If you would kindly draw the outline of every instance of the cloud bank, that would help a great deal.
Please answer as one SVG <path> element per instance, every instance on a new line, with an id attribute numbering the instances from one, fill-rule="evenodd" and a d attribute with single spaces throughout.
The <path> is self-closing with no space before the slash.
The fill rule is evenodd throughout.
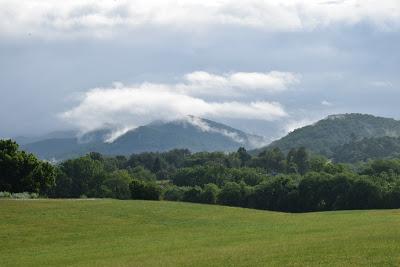
<path id="1" fill-rule="evenodd" d="M 111 125 L 115 129 L 115 133 L 122 132 L 157 120 L 170 121 L 185 118 L 189 115 L 214 119 L 222 118 L 237 119 L 254 119 L 264 121 L 271 121 L 289 116 L 280 102 L 261 100 L 259 96 L 263 94 L 264 98 L 270 93 L 286 90 L 290 84 L 299 82 L 297 75 L 291 73 L 275 72 L 266 73 L 247 73 L 243 72 L 220 75 L 213 74 L 206 72 L 195 72 L 184 75 L 184 82 L 173 84 L 165 84 L 145 83 L 129 86 L 118 83 L 109 88 L 95 88 L 86 92 L 77 106 L 61 114 L 62 119 L 78 127 L 83 133 Z M 240 101 L 233 96 L 240 98 L 242 92 L 255 92 L 247 95 L 248 101 Z M 219 101 L 210 101 L 197 95 L 205 95 L 213 100 L 213 94 L 218 95 Z M 118 134 L 113 134 L 114 139 Z"/>
<path id="2" fill-rule="evenodd" d="M 267 31 L 292 31 L 311 30 L 336 24 L 353 25 L 362 22 L 368 22 L 380 29 L 389 30 L 400 26 L 400 2 L 396 0 L 351 0 L 335 1 L 313 0 L 276 0 L 272 1 L 254 0 L 235 1 L 235 0 L 204 1 L 188 0 L 121 0 L 117 1 L 99 0 L 73 0 L 65 1 L 43 0 L 0 0 L 0 34 L 4 35 L 25 36 L 29 34 L 49 38 L 85 36 L 104 37 L 110 36 L 119 30 L 136 29 L 143 27 L 166 27 L 170 29 L 187 31 L 200 30 L 217 26 L 229 26 L 255 28 Z"/>

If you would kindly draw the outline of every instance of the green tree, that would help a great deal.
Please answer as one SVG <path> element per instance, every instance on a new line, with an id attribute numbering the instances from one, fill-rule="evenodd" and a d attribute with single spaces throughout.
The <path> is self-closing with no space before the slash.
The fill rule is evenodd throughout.
<path id="1" fill-rule="evenodd" d="M 161 187 L 156 184 L 155 182 L 138 180 L 139 179 L 133 179 L 133 180 L 129 186 L 131 194 L 131 198 L 133 199 L 152 200 L 159 200 L 161 195 Z"/>
<path id="2" fill-rule="evenodd" d="M 246 166 L 249 161 L 250 161 L 251 157 L 252 156 L 248 153 L 244 147 L 240 147 L 237 152 L 238 158 L 240 159 L 241 165 L 242 166 Z"/>
<path id="3" fill-rule="evenodd" d="M 103 181 L 102 188 L 106 198 L 107 197 L 121 199 L 129 199 L 131 196 L 131 194 L 129 186 L 133 179 L 130 175 L 128 171 L 124 170 L 117 170 L 107 175 L 107 178 Z"/>
<path id="4" fill-rule="evenodd" d="M 19 147 L 17 143 L 11 140 L 0 140 L 0 191 L 21 192 L 27 191 L 28 192 L 34 192 L 42 194 L 47 194 L 54 185 L 55 183 L 55 169 L 51 164 L 39 160 L 33 155 L 19 150 Z"/>
<path id="5" fill-rule="evenodd" d="M 296 152 L 294 156 L 294 162 L 297 166 L 298 172 L 303 175 L 304 174 L 309 170 L 309 156 L 305 148 L 304 147 L 300 147 Z"/>
<path id="6" fill-rule="evenodd" d="M 166 187 L 163 194 L 163 198 L 164 200 L 175 201 L 182 201 L 183 199 L 184 194 L 187 189 L 186 187 L 180 187 L 173 185 Z"/>
<path id="7" fill-rule="evenodd" d="M 209 184 L 205 184 L 200 196 L 200 202 L 205 203 L 214 204 L 217 202 L 217 198 L 220 191 L 220 190 L 217 185 L 211 183 Z"/>
<path id="8" fill-rule="evenodd" d="M 203 192 L 202 188 L 198 186 L 193 186 L 195 187 L 191 187 L 186 191 L 185 191 L 183 195 L 183 199 L 181 200 L 188 202 L 200 203 L 201 201 L 201 196 Z"/>
<path id="9" fill-rule="evenodd" d="M 106 177 L 102 162 L 98 160 L 94 160 L 88 155 L 83 157 L 75 159 L 71 159 L 61 163 L 60 168 L 65 175 L 71 179 L 71 191 L 69 195 L 72 197 L 79 197 L 83 195 L 94 197 L 98 197 L 102 195 L 101 186 Z"/>
<path id="10" fill-rule="evenodd" d="M 233 182 L 228 182 L 221 188 L 221 192 L 219 194 L 218 199 L 218 203 L 225 205 L 234 206 L 241 206 L 243 202 L 243 193 L 241 185 L 237 183 Z"/>

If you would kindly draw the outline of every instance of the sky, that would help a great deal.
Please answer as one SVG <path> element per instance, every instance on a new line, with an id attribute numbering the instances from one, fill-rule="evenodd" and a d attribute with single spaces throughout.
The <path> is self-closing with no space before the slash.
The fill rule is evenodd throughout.
<path id="1" fill-rule="evenodd" d="M 400 119 L 399 101 L 400 97 L 400 0 L 345 0 L 341 1 L 317 0 L 225 0 L 203 1 L 183 0 L 104 1 L 0 0 L 0 137 L 39 135 L 56 130 L 75 129 L 85 132 L 109 126 L 119 133 L 156 120 L 173 120 L 192 115 L 221 122 L 250 133 L 276 138 L 294 129 L 314 122 L 331 114 L 357 112 Z"/>

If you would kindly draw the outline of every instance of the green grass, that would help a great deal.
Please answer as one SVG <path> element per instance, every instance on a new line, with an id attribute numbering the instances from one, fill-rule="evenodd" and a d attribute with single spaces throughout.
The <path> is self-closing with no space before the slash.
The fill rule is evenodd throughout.
<path id="1" fill-rule="evenodd" d="M 0 200 L 0 266 L 209 266 L 400 266 L 400 210 L 370 211 L 350 211 L 295 214 L 291 214 L 207 205 L 167 202 L 100 200 Z"/>

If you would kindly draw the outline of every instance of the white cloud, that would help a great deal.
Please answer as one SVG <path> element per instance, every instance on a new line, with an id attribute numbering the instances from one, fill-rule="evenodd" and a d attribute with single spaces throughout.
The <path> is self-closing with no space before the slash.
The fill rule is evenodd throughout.
<path id="1" fill-rule="evenodd" d="M 323 100 L 321 103 L 321 105 L 329 107 L 333 105 L 332 103 L 326 100 Z"/>
<path id="2" fill-rule="evenodd" d="M 254 94 L 257 93 L 273 93 L 286 90 L 291 85 L 299 83 L 300 79 L 300 75 L 287 72 L 272 71 L 267 73 L 251 72 L 240 72 L 221 75 L 217 75 L 202 71 L 197 71 L 184 75 L 186 82 L 176 86 L 177 90 L 194 95 L 212 95 L 236 97 L 246 95 L 250 93 Z"/>
<path id="3" fill-rule="evenodd" d="M 375 87 L 391 87 L 394 85 L 391 82 L 387 81 L 375 81 L 371 82 L 371 85 Z"/>
<path id="4" fill-rule="evenodd" d="M 315 119 L 305 118 L 301 119 L 295 120 L 289 120 L 284 126 L 284 134 L 292 132 L 295 130 L 314 123 L 318 120 Z"/>
<path id="5" fill-rule="evenodd" d="M 225 136 L 230 138 L 236 142 L 237 142 L 250 147 L 251 148 L 255 148 L 262 147 L 270 143 L 266 138 L 254 135 L 248 135 L 245 137 L 241 136 L 236 132 L 230 131 L 226 129 L 219 128 L 214 126 L 210 126 L 206 121 L 198 117 L 189 116 L 185 118 L 185 122 L 186 121 L 193 125 L 197 127 L 201 130 L 205 132 L 211 132 L 218 133 Z"/>
<path id="6" fill-rule="evenodd" d="M 245 0 L 241 1 L 229 0 L 210 1 L 184 0 L 121 0 L 117 1 L 99 0 L 71 0 L 65 1 L 43 0 L 0 0 L 0 34 L 23 36 L 30 34 L 47 38 L 63 38 L 81 36 L 88 36 L 103 37 L 111 35 L 120 30 L 135 29 L 145 26 L 166 26 L 171 29 L 192 31 L 204 28 L 211 28 L 217 25 L 230 25 L 234 26 L 256 28 L 268 31 L 287 31 L 310 30 L 319 27 L 323 27 L 338 23 L 347 24 L 354 24 L 367 20 L 381 29 L 389 30 L 400 26 L 400 2 L 396 0 L 362 0 L 333 1 L 313 0 L 276 0 L 272 1 L 254 0 Z"/>
<path id="7" fill-rule="evenodd" d="M 250 81 L 244 79 L 240 85 L 236 84 L 230 77 L 234 78 L 235 74 L 220 76 L 203 72 L 196 72 L 185 76 L 187 83 L 171 84 L 160 84 L 146 83 L 130 86 L 125 86 L 119 83 L 110 88 L 94 88 L 84 94 L 79 104 L 74 108 L 61 114 L 62 118 L 78 127 L 85 132 L 111 125 L 116 129 L 110 140 L 114 139 L 120 133 L 156 120 L 171 120 L 182 119 L 189 115 L 200 117 L 217 118 L 250 119 L 269 121 L 288 116 L 286 112 L 282 106 L 277 102 L 254 99 L 247 102 L 231 101 L 208 101 L 196 96 L 195 89 L 203 86 L 211 88 L 215 81 L 224 80 L 220 88 L 237 92 L 244 90 L 242 86 L 246 87 Z M 276 81 L 269 87 L 272 91 L 275 86 L 282 86 L 283 81 Z M 293 76 L 280 73 L 278 76 L 284 80 L 288 76 Z M 264 74 L 253 74 L 262 78 Z M 261 81 L 259 86 L 267 86 Z M 246 76 L 246 72 L 240 74 Z M 212 91 L 208 91 L 210 96 Z M 265 78 L 268 79 L 268 73 Z"/>
<path id="8" fill-rule="evenodd" d="M 244 143 L 247 141 L 241 137 L 235 132 L 229 131 L 225 129 L 222 129 L 210 126 L 206 121 L 201 118 L 192 116 L 188 116 L 187 118 L 186 116 L 186 121 L 195 126 L 198 127 L 201 131 L 206 132 L 212 132 L 219 133 L 230 138 L 239 143 Z"/>

